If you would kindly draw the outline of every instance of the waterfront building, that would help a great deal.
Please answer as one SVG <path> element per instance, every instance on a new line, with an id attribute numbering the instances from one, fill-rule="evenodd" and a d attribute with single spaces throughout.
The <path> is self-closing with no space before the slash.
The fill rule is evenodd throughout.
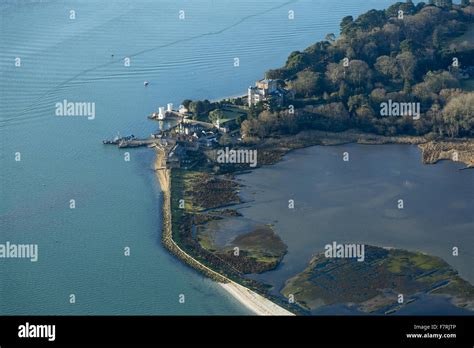
<path id="1" fill-rule="evenodd" d="M 272 79 L 263 79 L 256 82 L 255 87 L 250 86 L 248 89 L 248 97 L 247 95 L 248 102 L 248 106 L 250 107 L 260 102 L 267 102 L 271 100 L 275 101 L 277 105 L 282 105 L 290 91 L 283 88 L 279 87 L 277 81 Z"/>
<path id="2" fill-rule="evenodd" d="M 188 114 L 189 110 L 188 112 L 188 109 L 183 106 L 181 106 L 178 111 L 180 115 L 181 114 L 184 115 Z"/>

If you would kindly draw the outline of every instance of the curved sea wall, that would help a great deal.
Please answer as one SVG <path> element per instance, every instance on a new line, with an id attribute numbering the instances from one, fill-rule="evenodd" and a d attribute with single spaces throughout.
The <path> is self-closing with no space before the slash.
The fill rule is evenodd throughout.
<path id="1" fill-rule="evenodd" d="M 172 236 L 172 222 L 171 199 L 171 170 L 165 167 L 165 157 L 166 155 L 164 150 L 158 147 L 155 167 L 163 194 L 162 211 L 163 211 L 162 224 L 162 241 L 166 248 L 176 256 L 185 262 L 190 266 L 196 269 L 217 282 L 226 283 L 228 282 L 227 278 L 212 270 L 193 258 L 179 247 L 173 239 Z"/>
<path id="2" fill-rule="evenodd" d="M 168 250 L 188 265 L 204 274 L 204 275 L 217 282 L 230 294 L 236 299 L 256 314 L 261 315 L 295 315 L 283 308 L 257 293 L 239 284 L 216 272 L 192 257 L 179 247 L 172 237 L 172 221 L 171 198 L 171 169 L 166 168 L 165 160 L 166 156 L 166 151 L 162 148 L 156 147 L 156 157 L 155 168 L 157 175 L 163 194 L 162 211 L 163 211 L 162 224 L 162 242 Z"/>

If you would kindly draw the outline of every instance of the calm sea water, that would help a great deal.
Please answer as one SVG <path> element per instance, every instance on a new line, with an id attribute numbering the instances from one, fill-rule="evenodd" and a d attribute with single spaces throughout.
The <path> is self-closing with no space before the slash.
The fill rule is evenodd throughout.
<path id="1" fill-rule="evenodd" d="M 185 98 L 218 98 L 242 93 L 269 68 L 281 66 L 291 51 L 301 49 L 322 38 L 329 32 L 337 32 L 341 17 L 349 14 L 356 15 L 372 8 L 384 8 L 392 1 L 386 0 L 217 1 L 209 0 L 183 1 L 102 1 L 94 0 L 44 1 L 1 1 L 0 6 L 0 129 L 1 159 L 0 242 L 39 244 L 39 260 L 35 263 L 25 260 L 0 259 L 0 314 L 248 314 L 246 310 L 218 287 L 169 255 L 160 244 L 160 191 L 152 170 L 153 152 L 146 149 L 132 150 L 130 163 L 123 161 L 123 151 L 101 145 L 101 140 L 117 133 L 148 136 L 158 125 L 145 117 L 167 102 L 178 104 Z M 65 100 L 76 102 L 94 102 L 96 107 L 96 119 L 55 117 L 55 103 Z M 131 247 L 131 256 L 123 257 L 123 248 Z M 178 304 L 178 294 L 185 294 L 186 303 Z M 288 10 L 295 10 L 295 20 L 288 20 Z M 76 210 L 69 209 L 69 199 L 76 200 Z M 68 303 L 70 293 L 76 295 L 76 304 Z M 124 67 L 123 57 L 131 58 L 130 67 Z M 185 10 L 185 20 L 178 20 L 179 10 Z M 15 152 L 21 152 L 21 162 L 14 162 Z M 21 58 L 21 67 L 15 67 L 15 58 Z M 234 58 L 239 58 L 241 67 L 234 67 Z M 143 80 L 151 81 L 149 87 L 143 88 Z M 69 18 L 71 10 L 75 11 L 75 21 Z"/>
<path id="2" fill-rule="evenodd" d="M 294 151 L 275 165 L 261 168 L 239 177 L 243 185 L 242 194 L 249 203 L 242 204 L 240 210 L 244 218 L 214 222 L 213 229 L 227 231 L 219 242 L 223 244 L 255 224 L 273 224 L 276 232 L 288 246 L 288 252 L 280 266 L 275 270 L 251 277 L 273 285 L 276 294 L 280 291 L 286 280 L 304 270 L 314 255 L 323 252 L 326 244 L 339 243 L 352 243 L 391 247 L 423 252 L 441 257 L 460 273 L 464 279 L 474 285 L 474 254 L 471 247 L 474 243 L 474 222 L 472 211 L 474 204 L 474 173 L 473 169 L 459 170 L 465 165 L 444 160 L 435 165 L 421 164 L 421 154 L 417 146 L 403 145 L 361 145 L 351 144 L 338 146 L 317 146 Z M 407 314 L 461 314 L 465 312 L 452 307 L 443 299 L 424 299 L 400 312 Z M 331 308 L 317 313 L 346 313 L 340 308 Z M 289 209 L 287 203 L 291 199 L 295 201 L 295 209 Z M 459 256 L 453 256 L 452 251 L 453 246 L 459 247 Z M 349 152 L 349 162 L 343 161 L 343 152 Z M 398 199 L 403 199 L 404 209 L 398 209 Z"/>

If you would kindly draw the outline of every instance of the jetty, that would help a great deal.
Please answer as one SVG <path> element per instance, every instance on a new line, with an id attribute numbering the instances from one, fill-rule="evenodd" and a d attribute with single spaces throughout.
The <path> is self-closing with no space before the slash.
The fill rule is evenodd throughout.
<path id="1" fill-rule="evenodd" d="M 157 144 L 167 144 L 166 138 L 161 137 L 161 133 L 160 136 L 152 135 L 150 138 L 142 139 L 137 138 L 133 135 L 122 137 L 117 136 L 110 140 L 103 140 L 103 145 L 115 145 L 119 148 L 131 148 L 148 146 L 149 147 L 153 146 Z"/>
<path id="2" fill-rule="evenodd" d="M 143 140 L 137 139 L 134 139 L 130 140 L 124 140 L 118 143 L 118 147 L 121 148 L 132 148 L 137 147 L 148 146 L 155 143 L 160 141 L 160 139 L 141 139 Z"/>
<path id="3" fill-rule="evenodd" d="M 105 144 L 118 145 L 120 142 L 125 141 L 131 141 L 135 139 L 135 137 L 133 134 L 128 136 L 120 137 L 120 136 L 118 133 L 113 139 L 109 140 L 103 140 L 103 144 Z"/>

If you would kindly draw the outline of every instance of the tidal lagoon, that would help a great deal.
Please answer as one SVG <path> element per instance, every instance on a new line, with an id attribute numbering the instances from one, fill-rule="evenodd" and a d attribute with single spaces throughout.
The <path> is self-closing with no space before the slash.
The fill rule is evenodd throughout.
<path id="1" fill-rule="evenodd" d="M 432 165 L 421 164 L 421 151 L 414 145 L 365 145 L 349 144 L 334 146 L 316 146 L 294 151 L 285 156 L 283 160 L 275 165 L 261 168 L 239 176 L 239 181 L 242 185 L 241 194 L 245 201 L 238 210 L 244 216 L 211 222 L 210 231 L 227 231 L 218 235 L 216 242 L 222 246 L 257 224 L 270 224 L 288 247 L 288 252 L 275 270 L 248 277 L 273 285 L 273 292 L 276 296 L 284 285 L 286 280 L 304 270 L 313 256 L 325 251 L 325 246 L 334 243 L 356 243 L 417 251 L 440 257 L 460 273 L 461 277 L 472 283 L 474 279 L 472 267 L 474 256 L 469 245 L 474 245 L 472 210 L 474 203 L 473 169 L 462 170 L 463 164 L 445 161 Z M 418 314 L 460 314 L 465 312 L 440 299 L 434 299 L 429 307 L 429 299 L 425 298 L 419 304 L 407 306 L 400 314 L 417 313 L 409 306 L 419 309 Z M 335 314 L 352 313 L 344 308 L 335 306 L 321 310 L 318 314 Z M 452 247 L 459 247 L 459 256 L 453 256 Z M 399 209 L 398 199 L 403 199 L 403 209 Z M 289 200 L 294 200 L 294 209 L 289 208 Z M 349 155 L 347 161 L 343 161 L 345 153 Z"/>
<path id="2" fill-rule="evenodd" d="M 0 314 L 246 314 L 250 313 L 218 286 L 189 268 L 167 252 L 160 243 L 161 224 L 160 189 L 153 170 L 154 152 L 147 149 L 130 150 L 130 161 L 125 160 L 125 153 L 102 145 L 102 140 L 113 135 L 110 131 L 146 137 L 159 126 L 145 117 L 168 102 L 178 105 L 184 98 L 213 99 L 240 94 L 269 68 L 281 66 L 291 51 L 304 48 L 331 32 L 337 32 L 341 18 L 349 14 L 355 16 L 372 8 L 386 8 L 392 1 L 386 0 L 357 1 L 343 0 L 335 3 L 326 1 L 186 1 L 88 1 L 3 1 L 0 5 L 0 90 L 1 194 L 0 207 L 1 243 L 38 244 L 38 260 L 4 259 L 0 261 Z M 71 117 L 56 114 L 56 104 L 65 101 L 94 105 L 94 117 Z M 295 20 L 288 20 L 289 10 L 295 11 Z M 185 9 L 185 19 L 179 19 L 179 11 Z M 180 295 L 185 295 L 185 303 L 179 303 Z M 235 58 L 239 58 L 239 67 L 234 66 Z M 298 227 L 289 226 L 288 233 Z"/>

